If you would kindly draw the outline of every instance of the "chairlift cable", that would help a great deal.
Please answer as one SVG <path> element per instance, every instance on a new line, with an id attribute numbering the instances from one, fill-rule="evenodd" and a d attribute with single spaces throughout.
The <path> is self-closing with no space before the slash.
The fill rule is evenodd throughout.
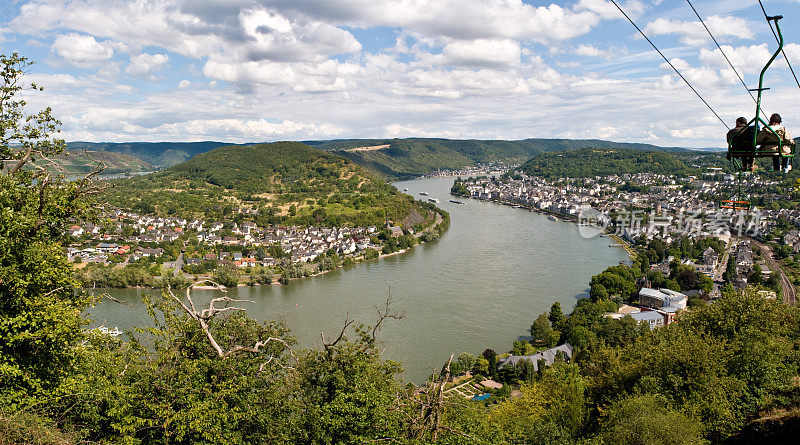
<path id="1" fill-rule="evenodd" d="M 755 97 L 747 86 L 743 79 L 736 68 L 733 65 L 710 30 L 706 25 L 704 21 L 692 3 L 691 0 L 687 0 L 687 2 L 713 41 L 716 45 L 720 52 L 727 62 L 753 101 L 757 103 L 757 101 Z"/>
<path id="2" fill-rule="evenodd" d="M 774 37 L 775 37 L 776 41 L 780 41 L 774 29 L 773 28 L 768 15 L 762 2 L 762 0 L 758 0 L 758 2 L 772 32 Z M 791 65 L 788 58 L 785 53 L 785 52 L 782 48 L 781 51 L 787 64 L 794 79 L 798 87 L 800 88 L 800 82 Z"/>
<path id="3" fill-rule="evenodd" d="M 702 96 L 680 72 L 646 35 L 624 11 L 615 0 L 610 0 L 624 16 L 656 51 L 697 96 L 725 127 L 726 129 L 730 128 L 718 114 Z"/>

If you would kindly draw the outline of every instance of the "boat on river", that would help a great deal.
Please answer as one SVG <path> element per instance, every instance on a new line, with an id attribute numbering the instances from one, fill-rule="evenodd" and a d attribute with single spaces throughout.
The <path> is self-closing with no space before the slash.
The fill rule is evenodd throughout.
<path id="1" fill-rule="evenodd" d="M 549 219 L 553 221 L 560 221 L 555 216 L 551 215 L 549 215 L 548 218 Z"/>
<path id="2" fill-rule="evenodd" d="M 436 198 L 429 198 L 428 201 L 432 203 L 439 203 L 440 201 Z"/>
<path id="3" fill-rule="evenodd" d="M 427 196 L 429 195 L 428 192 L 420 192 L 419 194 L 423 196 Z"/>
<path id="4" fill-rule="evenodd" d="M 466 202 L 455 200 L 452 199 L 448 201 L 452 202 L 450 203 L 461 204 L 466 204 Z"/>

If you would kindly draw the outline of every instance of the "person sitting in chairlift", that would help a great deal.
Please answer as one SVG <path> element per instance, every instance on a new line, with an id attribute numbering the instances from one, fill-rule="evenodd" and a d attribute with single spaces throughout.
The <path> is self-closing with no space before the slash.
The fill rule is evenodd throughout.
<path id="1" fill-rule="evenodd" d="M 747 119 L 743 116 L 736 119 L 736 126 L 726 134 L 726 139 L 729 145 L 734 152 L 752 152 L 755 128 L 747 125 Z M 754 156 L 734 156 L 741 158 L 743 171 L 754 171 Z"/>
<path id="2" fill-rule="evenodd" d="M 787 174 L 792 168 L 787 155 L 791 155 L 794 141 L 788 131 L 782 124 L 782 120 L 780 115 L 776 113 L 771 115 L 769 122 L 769 126 L 762 128 L 759 132 L 757 139 L 757 143 L 761 145 L 761 151 L 774 152 L 773 159 L 773 167 L 775 171 L 780 171 Z M 780 152 L 777 150 L 780 143 Z"/>

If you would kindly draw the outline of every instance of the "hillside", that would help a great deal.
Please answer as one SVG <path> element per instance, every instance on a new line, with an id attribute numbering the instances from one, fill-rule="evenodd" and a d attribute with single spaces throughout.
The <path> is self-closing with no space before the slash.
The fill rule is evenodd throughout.
<path id="1" fill-rule="evenodd" d="M 724 167 L 729 164 L 725 159 L 724 154 L 709 152 L 671 152 L 645 151 L 623 148 L 586 148 L 577 150 L 538 154 L 519 168 L 528 175 L 551 178 L 568 177 L 572 178 L 602 176 L 617 174 L 649 172 L 658 174 L 684 176 L 700 174 L 705 167 L 713 166 Z"/>
<path id="2" fill-rule="evenodd" d="M 68 142 L 68 150 L 88 150 L 100 152 L 110 152 L 127 154 L 160 168 L 172 166 L 185 161 L 198 154 L 207 152 L 222 146 L 237 145 L 223 142 L 207 141 L 203 142 L 157 142 L 153 143 L 145 142 L 113 143 L 103 142 L 99 143 L 89 142 Z"/>
<path id="3" fill-rule="evenodd" d="M 346 225 L 355 226 L 380 225 L 388 218 L 399 223 L 415 211 L 422 215 L 429 215 L 429 206 L 399 192 L 380 178 L 342 157 L 319 151 L 297 142 L 283 142 L 268 144 L 220 147 L 163 171 L 148 175 L 115 182 L 115 187 L 100 197 L 112 205 L 142 213 L 213 219 L 231 219 L 244 213 L 254 214 L 257 209 L 256 221 L 259 225 L 286 224 L 340 226 Z"/>
<path id="4" fill-rule="evenodd" d="M 64 153 L 53 158 L 61 167 L 65 168 L 68 174 L 84 174 L 90 172 L 97 164 L 101 162 L 105 165 L 104 174 L 129 173 L 151 171 L 155 170 L 157 167 L 132 155 L 124 153 L 101 151 L 93 151 L 74 149 L 68 149 Z"/>
<path id="5" fill-rule="evenodd" d="M 454 169 L 481 163 L 501 162 L 511 164 L 521 164 L 537 154 L 554 151 L 575 150 L 589 147 L 620 148 L 635 150 L 662 151 L 684 151 L 679 148 L 667 148 L 646 144 L 621 143 L 599 140 L 541 139 L 529 139 L 514 141 L 492 140 L 472 140 L 420 139 L 401 139 L 310 141 L 305 143 L 322 150 L 335 152 L 359 164 L 392 178 L 406 178 L 428 173 L 437 169 Z"/>
<path id="6" fill-rule="evenodd" d="M 536 154 L 553 151 L 572 150 L 590 147 L 621 148 L 655 151 L 680 151 L 680 148 L 667 148 L 646 144 L 621 143 L 600 140 L 540 139 L 528 139 L 515 141 L 493 140 L 409 139 L 358 139 L 302 142 L 323 151 L 333 152 L 388 178 L 393 179 L 414 177 L 440 169 L 455 169 L 482 163 L 502 162 L 512 164 L 523 163 Z M 68 142 L 69 149 L 85 149 L 96 151 L 128 154 L 159 168 L 169 167 L 185 161 L 196 155 L 224 146 L 238 145 L 222 142 L 207 141 L 203 142 L 167 142 L 147 143 L 143 142 L 113 143 Z"/>

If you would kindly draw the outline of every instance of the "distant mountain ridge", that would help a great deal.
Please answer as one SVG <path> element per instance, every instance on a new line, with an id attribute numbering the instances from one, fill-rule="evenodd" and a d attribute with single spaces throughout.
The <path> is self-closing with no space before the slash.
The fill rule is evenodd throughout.
<path id="1" fill-rule="evenodd" d="M 210 141 L 196 142 L 128 142 L 122 143 L 100 142 L 85 142 L 78 141 L 67 143 L 67 149 L 72 150 L 82 150 L 116 152 L 134 156 L 152 165 L 162 168 L 176 165 L 189 159 L 198 154 L 207 152 L 219 147 L 237 145 L 253 145 L 251 144 L 236 144 L 225 142 Z"/>
<path id="2" fill-rule="evenodd" d="M 432 138 L 355 139 L 304 141 L 303 143 L 319 150 L 334 153 L 381 174 L 390 179 L 410 178 L 441 169 L 457 169 L 476 164 L 499 162 L 520 165 L 540 153 L 588 148 L 620 148 L 647 151 L 662 151 L 681 152 L 689 149 L 677 147 L 662 147 L 650 144 L 616 142 L 597 139 L 557 139 L 535 138 L 520 140 L 487 140 L 467 139 L 463 140 Z M 256 143 L 234 144 L 212 141 L 198 142 L 143 142 L 111 143 L 69 142 L 69 149 L 84 149 L 124 153 L 134 156 L 159 168 L 171 167 L 202 153 L 224 146 L 250 146 Z"/>

